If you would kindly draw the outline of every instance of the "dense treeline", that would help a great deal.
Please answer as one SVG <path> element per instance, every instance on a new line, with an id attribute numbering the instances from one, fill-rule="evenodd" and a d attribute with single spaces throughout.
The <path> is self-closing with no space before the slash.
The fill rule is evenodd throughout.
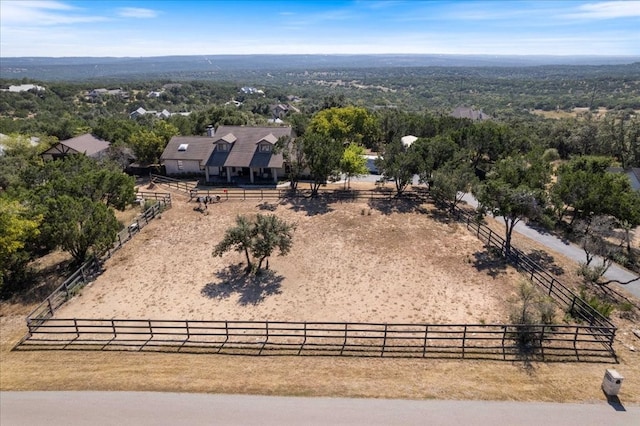
<path id="1" fill-rule="evenodd" d="M 294 187 L 305 173 L 315 189 L 337 172 L 350 177 L 364 173 L 363 149 L 380 152 L 379 169 L 402 192 L 417 175 L 437 195 L 455 205 L 461 192 L 474 192 L 483 210 L 504 217 L 507 243 L 514 225 L 520 220 L 534 220 L 551 227 L 564 227 L 577 235 L 587 253 L 632 264 L 635 258 L 628 238 L 629 230 L 640 224 L 640 200 L 625 175 L 608 173 L 609 166 L 640 167 L 640 120 L 634 109 L 640 108 L 637 75 L 629 75 L 637 66 L 580 68 L 480 69 L 450 70 L 429 76 L 428 70 L 405 68 L 387 73 L 344 70 L 275 76 L 258 90 L 249 90 L 247 84 L 200 81 L 174 81 L 122 82 L 118 86 L 92 83 L 35 83 L 47 89 L 18 92 L 0 91 L 0 133 L 11 136 L 0 141 L 4 148 L 0 156 L 0 297 L 20 290 L 29 282 L 28 263 L 38 256 L 57 247 L 68 251 L 77 263 L 109 246 L 119 227 L 112 209 L 122 209 L 133 201 L 133 180 L 122 172 L 132 152 L 139 163 L 155 164 L 172 135 L 204 135 L 208 125 L 266 125 L 270 119 L 280 118 L 293 127 L 298 139 L 279 142 L 291 166 L 290 179 Z M 112 143 L 109 161 L 99 162 L 82 157 L 46 163 L 38 155 L 57 141 L 90 132 Z M 450 116 L 451 109 L 462 104 L 480 106 L 493 114 L 493 119 L 477 121 Z M 533 108 L 550 109 L 586 106 L 586 112 L 552 120 L 529 112 Z M 622 229 L 628 239 L 615 250 L 593 241 L 611 241 L 606 229 Z M 190 113 L 162 118 L 149 114 L 133 119 L 128 115 L 137 109 Z M 101 87 L 121 89 L 120 94 L 90 96 L 89 91 Z M 417 137 L 410 147 L 400 142 L 405 134 Z M 600 105 L 610 108 L 606 114 L 593 110 Z M 40 137 L 40 144 L 33 146 L 28 137 Z M 277 104 L 285 104 L 289 111 L 275 110 Z M 584 275 L 597 276 L 590 265 Z M 276 84 L 291 77 L 290 84 Z"/>

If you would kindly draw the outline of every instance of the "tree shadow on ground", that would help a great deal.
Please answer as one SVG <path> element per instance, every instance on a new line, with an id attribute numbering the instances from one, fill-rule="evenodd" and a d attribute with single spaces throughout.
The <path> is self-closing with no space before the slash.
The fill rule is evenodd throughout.
<path id="1" fill-rule="evenodd" d="M 226 299 L 230 297 L 234 294 L 239 294 L 239 298 L 238 303 L 243 306 L 250 305 L 256 305 L 264 301 L 266 297 L 281 293 L 280 288 L 284 277 L 277 274 L 270 270 L 263 270 L 257 275 L 251 274 L 247 274 L 245 265 L 241 264 L 232 265 L 216 273 L 219 282 L 206 283 L 201 292 L 204 296 L 214 299 Z"/>
<path id="2" fill-rule="evenodd" d="M 279 204 L 278 202 L 270 203 L 266 201 L 263 202 L 257 205 L 258 209 L 264 211 L 276 211 Z"/>
<path id="3" fill-rule="evenodd" d="M 382 199 L 377 199 L 369 200 L 368 205 L 370 208 L 376 210 L 382 214 L 387 215 L 394 213 L 426 213 L 427 211 L 422 205 L 423 201 L 418 199 L 406 198 L 398 197 L 400 198 Z"/>
<path id="4" fill-rule="evenodd" d="M 334 211 L 329 205 L 328 201 L 322 197 L 318 197 L 316 198 L 293 198 L 288 200 L 288 204 L 293 211 L 298 212 L 304 212 L 308 216 L 312 216 L 324 214 Z"/>
<path id="5" fill-rule="evenodd" d="M 526 255 L 538 265 L 541 270 L 545 270 L 550 272 L 555 275 L 562 275 L 566 272 L 564 269 L 555 263 L 555 259 L 549 254 L 542 250 L 533 250 Z"/>
<path id="6" fill-rule="evenodd" d="M 436 204 L 435 206 L 430 206 L 427 208 L 423 208 L 423 213 L 427 215 L 432 219 L 437 222 L 445 224 L 455 223 L 458 222 L 455 218 L 445 206 L 440 205 L 440 206 Z"/>
<path id="7" fill-rule="evenodd" d="M 489 249 L 485 251 L 479 251 L 474 253 L 473 255 L 475 259 L 471 264 L 480 272 L 485 272 L 493 278 L 496 278 L 502 274 L 506 273 L 507 265 L 506 259 Z"/>

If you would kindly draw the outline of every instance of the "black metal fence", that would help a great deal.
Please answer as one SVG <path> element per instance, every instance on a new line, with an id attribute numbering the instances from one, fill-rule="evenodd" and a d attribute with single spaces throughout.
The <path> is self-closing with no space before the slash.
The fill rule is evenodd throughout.
<path id="1" fill-rule="evenodd" d="M 490 324 L 461 324 L 457 325 L 427 324 L 351 323 L 325 322 L 148 320 L 132 319 L 41 319 L 28 321 L 30 337 L 20 344 L 18 350 L 40 349 L 122 350 L 257 355 L 307 355 L 483 359 L 506 360 L 581 361 L 610 362 L 616 355 L 593 335 L 593 327 L 569 325 L 533 326 Z"/>

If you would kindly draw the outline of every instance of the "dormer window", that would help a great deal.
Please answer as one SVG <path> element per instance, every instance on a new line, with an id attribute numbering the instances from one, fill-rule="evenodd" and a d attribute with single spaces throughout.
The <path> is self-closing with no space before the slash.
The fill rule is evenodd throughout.
<path id="1" fill-rule="evenodd" d="M 182 152 L 187 151 L 188 145 L 189 144 L 180 144 L 178 148 L 178 151 Z"/>
<path id="2" fill-rule="evenodd" d="M 228 151 L 229 144 L 225 142 L 218 142 L 217 145 L 217 150 L 220 151 L 224 151 L 224 152 Z"/>
<path id="3" fill-rule="evenodd" d="M 264 153 L 268 153 L 271 152 L 272 148 L 272 145 L 267 143 L 263 143 L 261 144 L 260 145 L 260 152 Z"/>

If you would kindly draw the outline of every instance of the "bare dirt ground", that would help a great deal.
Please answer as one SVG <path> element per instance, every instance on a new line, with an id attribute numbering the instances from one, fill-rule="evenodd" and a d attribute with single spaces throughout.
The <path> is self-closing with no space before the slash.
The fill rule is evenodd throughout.
<path id="1" fill-rule="evenodd" d="M 366 203 L 305 203 L 276 205 L 253 202 L 224 202 L 209 206 L 207 215 L 192 210 L 195 205 L 176 195 L 172 209 L 146 227 L 105 265 L 106 270 L 98 279 L 58 312 L 59 317 L 109 318 L 281 320 L 466 323 L 504 321 L 514 291 L 521 278 L 514 270 L 497 265 L 485 256 L 482 244 L 461 225 L 444 220 L 431 205 L 370 206 Z M 604 401 L 600 386 L 605 368 L 616 368 L 626 377 L 620 396 L 622 403 L 640 403 L 640 355 L 617 342 L 619 364 L 536 363 L 529 365 L 493 361 L 336 358 L 326 357 L 254 357 L 213 355 L 55 351 L 16 352 L 10 350 L 25 332 L 24 316 L 31 306 L 0 305 L 0 390 L 137 390 L 325 396 L 562 401 Z M 297 224 L 293 251 L 286 257 L 272 257 L 269 272 L 259 286 L 238 277 L 236 268 L 245 259 L 236 252 L 214 259 L 210 252 L 237 215 L 258 213 L 274 213 Z M 549 261 L 566 271 L 569 280 L 572 264 L 555 253 Z"/>
<path id="2" fill-rule="evenodd" d="M 364 203 L 342 203 L 325 205 L 314 202 L 298 204 L 268 204 L 252 201 L 219 203 L 209 206 L 207 215 L 193 210 L 197 203 L 187 203 L 185 198 L 174 197 L 173 207 L 148 226 L 105 264 L 105 272 L 76 298 L 57 312 L 59 318 L 139 318 L 148 319 L 331 321 L 367 322 L 454 323 L 502 322 L 506 319 L 508 299 L 517 284 L 517 273 L 510 268 L 492 272 L 481 243 L 458 224 L 434 220 L 431 214 L 377 210 Z M 244 254 L 233 252 L 215 259 L 210 252 L 239 214 L 252 215 L 259 212 L 277 215 L 297 225 L 292 252 L 287 257 L 271 257 L 269 272 L 256 284 L 242 274 Z M 397 210 L 415 209 L 430 211 L 432 206 L 410 206 L 399 203 Z"/>

